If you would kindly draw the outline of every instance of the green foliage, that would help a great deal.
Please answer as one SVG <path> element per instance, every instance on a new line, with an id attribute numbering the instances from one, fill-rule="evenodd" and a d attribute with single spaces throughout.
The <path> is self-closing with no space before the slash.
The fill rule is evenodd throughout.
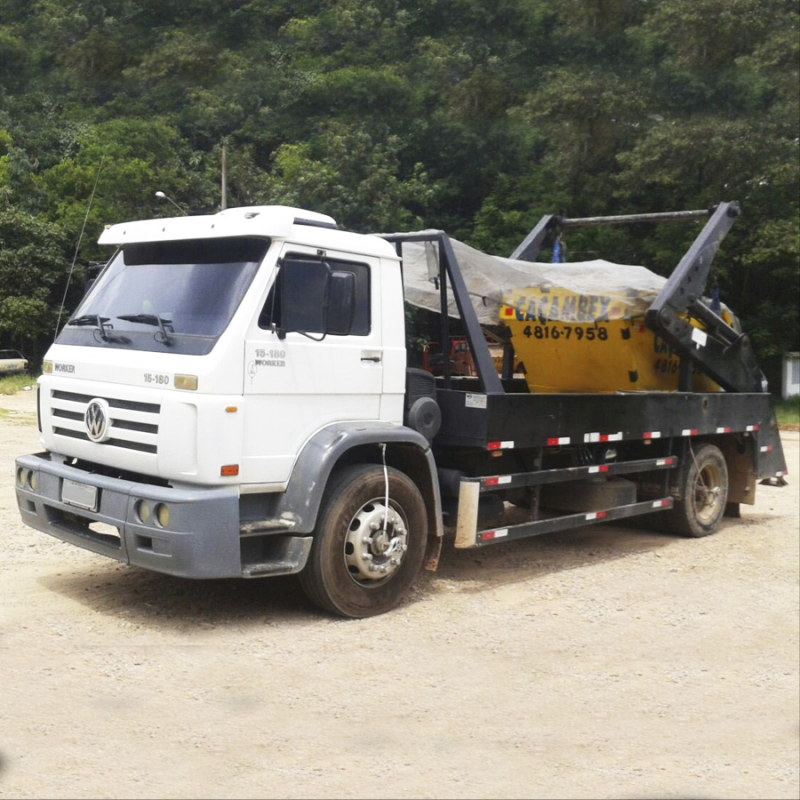
<path id="1" fill-rule="evenodd" d="M 27 387 L 31 387 L 35 389 L 36 378 L 27 373 L 20 373 L 11 376 L 0 378 L 0 395 L 13 395 Z M 0 417 L 9 412 L 4 409 L 0 409 Z"/>
<path id="2" fill-rule="evenodd" d="M 229 204 L 290 203 L 330 213 L 346 227 L 364 231 L 440 227 L 485 250 L 508 255 L 543 213 L 602 214 L 706 207 L 722 199 L 740 201 L 744 212 L 718 259 L 713 278 L 755 342 L 768 372 L 777 369 L 781 351 L 800 348 L 798 324 L 800 69 L 800 24 L 795 0 L 397 0 L 0 0 L 0 231 L 0 343 L 15 341 L 27 330 L 44 346 L 85 217 L 87 231 L 78 253 L 78 265 L 104 257 L 94 242 L 105 223 L 174 213 L 153 195 L 159 189 L 195 213 L 218 209 L 221 144 L 228 143 Z M 693 226 L 636 227 L 572 232 L 567 241 L 570 259 L 606 257 L 668 273 L 696 232 Z M 10 219 L 18 222 L 19 236 L 11 235 Z M 24 265 L 33 281 L 16 274 Z"/>
<path id="3" fill-rule="evenodd" d="M 53 334 L 58 310 L 65 287 L 69 263 L 65 250 L 66 240 L 60 228 L 46 220 L 17 211 L 0 209 L 0 339 L 22 350 L 30 360 L 35 359 L 38 353 L 37 344 Z"/>

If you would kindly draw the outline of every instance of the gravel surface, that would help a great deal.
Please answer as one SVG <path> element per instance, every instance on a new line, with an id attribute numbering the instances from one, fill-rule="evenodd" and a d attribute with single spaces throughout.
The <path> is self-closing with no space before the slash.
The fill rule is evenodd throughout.
<path id="1" fill-rule="evenodd" d="M 188 582 L 125 567 L 26 528 L 20 523 L 13 490 L 13 456 L 38 450 L 33 393 L 0 398 L 0 698 L 0 797 L 94 798 L 287 797 L 798 798 L 798 706 L 798 433 L 783 436 L 792 485 L 783 489 L 759 487 L 757 504 L 709 539 L 685 540 L 608 525 L 505 545 L 477 553 L 446 550 L 439 573 L 423 576 L 408 602 L 390 615 L 364 621 L 339 621 L 312 610 L 293 580 Z"/>

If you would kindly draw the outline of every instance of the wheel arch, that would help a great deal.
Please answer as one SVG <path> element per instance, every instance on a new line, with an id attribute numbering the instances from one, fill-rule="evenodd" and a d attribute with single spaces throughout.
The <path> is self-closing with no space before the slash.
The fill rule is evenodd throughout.
<path id="1" fill-rule="evenodd" d="M 288 484 L 277 505 L 276 516 L 293 521 L 292 532 L 312 533 L 315 527 L 325 490 L 334 471 L 339 467 L 361 463 L 382 464 L 381 444 L 386 444 L 386 462 L 406 474 L 418 487 L 425 502 L 428 521 L 429 545 L 425 566 L 431 569 L 432 549 L 437 560 L 443 534 L 441 503 L 435 461 L 428 442 L 421 434 L 404 426 L 357 423 L 337 423 L 320 431 L 307 442 L 297 459 Z"/>

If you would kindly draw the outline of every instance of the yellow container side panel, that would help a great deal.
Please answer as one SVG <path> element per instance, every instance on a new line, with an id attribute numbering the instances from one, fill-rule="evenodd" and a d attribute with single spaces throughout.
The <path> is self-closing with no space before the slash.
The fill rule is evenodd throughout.
<path id="1" fill-rule="evenodd" d="M 532 288 L 508 295 L 499 316 L 511 333 L 517 361 L 523 363 L 529 390 L 533 393 L 581 392 L 586 393 L 614 393 L 620 391 L 678 391 L 679 357 L 665 341 L 645 327 L 643 315 L 629 316 L 632 305 L 631 298 L 623 296 L 588 296 L 552 289 L 547 292 Z M 693 389 L 700 392 L 719 391 L 719 387 L 708 378 L 696 376 Z"/>

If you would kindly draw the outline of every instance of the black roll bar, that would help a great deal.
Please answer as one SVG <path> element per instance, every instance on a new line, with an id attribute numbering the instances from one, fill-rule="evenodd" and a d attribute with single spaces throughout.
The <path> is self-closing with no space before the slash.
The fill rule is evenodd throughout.
<path id="1" fill-rule="evenodd" d="M 452 388 L 449 360 L 449 348 L 450 344 L 447 294 L 448 280 L 454 296 L 460 316 L 465 328 L 467 341 L 471 350 L 482 391 L 487 394 L 504 394 L 504 389 L 496 370 L 481 327 L 474 309 L 451 243 L 448 235 L 442 231 L 433 231 L 424 233 L 393 234 L 381 235 L 385 240 L 394 243 L 397 251 L 402 260 L 402 243 L 407 242 L 429 242 L 438 245 L 439 259 L 439 280 L 444 377 L 444 389 Z"/>

